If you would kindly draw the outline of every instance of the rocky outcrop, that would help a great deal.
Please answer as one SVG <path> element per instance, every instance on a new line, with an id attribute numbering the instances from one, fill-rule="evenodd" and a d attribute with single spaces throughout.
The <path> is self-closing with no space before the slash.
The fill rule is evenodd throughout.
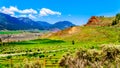
<path id="1" fill-rule="evenodd" d="M 98 16 L 93 16 L 88 20 L 87 24 L 84 25 L 87 26 L 111 26 L 112 23 L 115 18 L 116 17 L 110 17 Z"/>
<path id="2" fill-rule="evenodd" d="M 86 25 L 84 26 L 90 26 L 99 25 L 100 20 L 99 19 L 98 17 L 94 16 L 92 16 L 88 21 Z"/>

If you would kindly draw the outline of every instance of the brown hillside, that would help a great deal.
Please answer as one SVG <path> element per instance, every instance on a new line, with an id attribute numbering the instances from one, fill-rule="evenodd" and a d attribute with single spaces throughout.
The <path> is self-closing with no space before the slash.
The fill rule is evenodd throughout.
<path id="1" fill-rule="evenodd" d="M 66 29 L 62 31 L 60 31 L 56 33 L 53 34 L 55 35 L 71 35 L 77 32 L 78 31 L 80 31 L 79 27 L 75 26 L 77 27 L 71 27 Z"/>
<path id="2" fill-rule="evenodd" d="M 76 27 L 71 27 L 64 30 L 63 30 L 56 32 L 47 34 L 41 37 L 44 38 L 49 38 L 54 37 L 54 38 L 59 36 L 60 37 L 65 37 L 70 36 L 78 32 L 80 32 L 80 26 L 74 26 Z M 60 39 L 60 38 L 59 37 L 59 39 Z"/>
<path id="3" fill-rule="evenodd" d="M 94 16 L 92 16 L 88 21 L 86 25 L 87 26 L 94 25 L 98 25 L 100 21 L 98 17 Z"/>
<path id="4" fill-rule="evenodd" d="M 96 16 L 92 16 L 88 21 L 86 25 L 84 26 L 110 26 L 115 18 L 116 17 L 106 17 L 102 16 L 98 17 Z"/>

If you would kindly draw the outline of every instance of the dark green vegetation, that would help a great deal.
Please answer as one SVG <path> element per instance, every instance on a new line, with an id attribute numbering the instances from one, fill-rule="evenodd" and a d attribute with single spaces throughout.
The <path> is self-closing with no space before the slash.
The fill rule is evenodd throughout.
<path id="1" fill-rule="evenodd" d="M 56 40 L 44 39 L 37 39 L 35 40 L 26 41 L 18 42 L 13 42 L 7 43 L 5 44 L 12 45 L 20 45 L 33 44 L 51 44 L 64 43 L 64 41 L 60 40 Z"/>
<path id="2" fill-rule="evenodd" d="M 113 20 L 112 25 L 116 25 L 119 26 L 120 24 L 120 13 L 118 13 L 115 18 L 115 20 Z"/>

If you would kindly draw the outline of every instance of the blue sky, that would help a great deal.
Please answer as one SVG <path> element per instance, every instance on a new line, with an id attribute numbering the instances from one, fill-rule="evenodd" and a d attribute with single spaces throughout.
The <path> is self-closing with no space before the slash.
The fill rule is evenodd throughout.
<path id="1" fill-rule="evenodd" d="M 58 21 L 68 20 L 69 21 L 73 22 L 73 23 L 78 25 L 85 24 L 90 17 L 95 15 L 96 16 L 102 16 L 100 15 L 109 16 L 114 16 L 115 14 L 120 12 L 120 4 L 119 6 L 120 0 L 0 0 L 0 12 L 2 12 L 8 14 L 12 16 L 19 17 L 28 17 L 34 20 L 46 21 L 50 23 L 54 23 Z"/>

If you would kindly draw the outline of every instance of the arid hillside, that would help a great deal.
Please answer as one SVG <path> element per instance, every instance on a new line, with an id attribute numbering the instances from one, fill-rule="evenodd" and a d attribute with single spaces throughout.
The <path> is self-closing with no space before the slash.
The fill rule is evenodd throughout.
<path id="1" fill-rule="evenodd" d="M 111 26 L 113 21 L 115 18 L 116 17 L 106 17 L 102 16 L 98 17 L 97 16 L 93 16 L 88 20 L 87 24 L 84 25 L 87 26 Z"/>

